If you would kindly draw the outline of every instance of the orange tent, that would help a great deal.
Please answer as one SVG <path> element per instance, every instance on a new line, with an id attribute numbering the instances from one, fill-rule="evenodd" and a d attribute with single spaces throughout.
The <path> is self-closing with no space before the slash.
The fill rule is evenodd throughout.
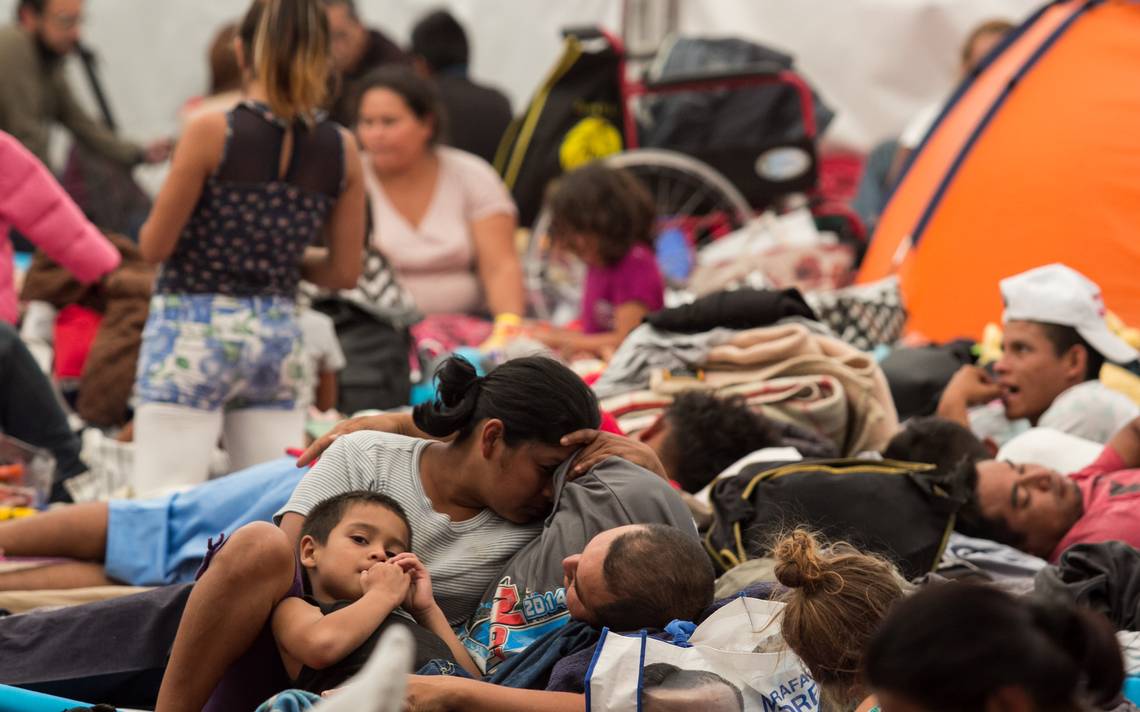
<path id="1" fill-rule="evenodd" d="M 909 329 L 936 340 L 980 336 L 985 323 L 1001 319 L 1000 279 L 1039 265 L 1061 261 L 1099 283 L 1107 306 L 1132 325 L 1140 325 L 1140 3 L 1123 0 L 1066 0 L 1048 4 L 1012 33 L 972 78 L 961 85 L 915 154 L 881 217 L 858 279 L 863 283 L 898 273 L 910 316 Z"/>

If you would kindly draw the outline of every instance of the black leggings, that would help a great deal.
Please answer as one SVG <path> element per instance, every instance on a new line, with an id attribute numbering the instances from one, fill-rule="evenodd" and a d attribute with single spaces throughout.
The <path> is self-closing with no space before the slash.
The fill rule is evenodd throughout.
<path id="1" fill-rule="evenodd" d="M 65 480 L 82 473 L 87 469 L 79 458 L 80 439 L 71 429 L 50 382 L 41 370 L 13 327 L 5 323 L 0 323 L 0 431 L 29 444 L 49 450 L 56 458 L 56 468 L 51 496 L 52 501 L 71 501 L 62 484 Z"/>

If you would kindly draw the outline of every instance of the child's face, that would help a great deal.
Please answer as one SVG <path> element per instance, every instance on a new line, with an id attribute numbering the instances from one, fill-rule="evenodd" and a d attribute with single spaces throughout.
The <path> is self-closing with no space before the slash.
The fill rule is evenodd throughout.
<path id="1" fill-rule="evenodd" d="M 590 266 L 604 266 L 604 261 L 601 256 L 599 248 L 600 236 L 590 233 L 571 232 L 562 237 L 561 242 L 566 250 Z"/>
<path id="2" fill-rule="evenodd" d="M 308 535 L 301 540 L 301 561 L 308 571 L 314 594 L 319 597 L 323 595 L 338 600 L 354 600 L 362 595 L 360 574 L 376 563 L 386 561 L 399 553 L 408 551 L 409 532 L 402 519 L 388 508 L 377 504 L 357 503 L 348 507 L 341 520 L 332 531 L 323 546 Z"/>

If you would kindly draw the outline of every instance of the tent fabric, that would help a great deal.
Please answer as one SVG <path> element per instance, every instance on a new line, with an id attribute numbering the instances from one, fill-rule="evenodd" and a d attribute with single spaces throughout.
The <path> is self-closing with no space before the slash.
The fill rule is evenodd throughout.
<path id="1" fill-rule="evenodd" d="M 1048 5 L 1029 19 L 958 89 L 914 156 L 881 218 L 858 279 L 866 283 L 897 272 L 910 316 L 909 329 L 937 341 L 980 336 L 986 323 L 1000 320 L 1002 307 L 998 285 L 1000 279 L 1046 263 L 1063 262 L 1100 284 L 1107 306 L 1129 323 L 1140 323 L 1140 281 L 1134 277 L 1140 262 L 1140 242 L 1134 235 L 1140 216 L 1140 133 L 1134 129 L 1140 116 L 1140 54 L 1140 4 L 1118 0 L 1063 0 Z"/>

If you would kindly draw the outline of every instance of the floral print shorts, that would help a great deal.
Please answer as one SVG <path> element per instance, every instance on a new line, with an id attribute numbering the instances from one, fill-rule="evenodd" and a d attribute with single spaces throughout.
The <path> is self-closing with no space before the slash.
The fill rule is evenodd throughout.
<path id="1" fill-rule="evenodd" d="M 159 294 L 152 297 L 147 321 L 144 329 L 136 376 L 136 395 L 138 403 L 166 403 L 208 410 L 251 408 L 293 409 L 304 374 L 302 342 L 294 300 L 282 297 L 235 297 L 213 294 Z"/>

